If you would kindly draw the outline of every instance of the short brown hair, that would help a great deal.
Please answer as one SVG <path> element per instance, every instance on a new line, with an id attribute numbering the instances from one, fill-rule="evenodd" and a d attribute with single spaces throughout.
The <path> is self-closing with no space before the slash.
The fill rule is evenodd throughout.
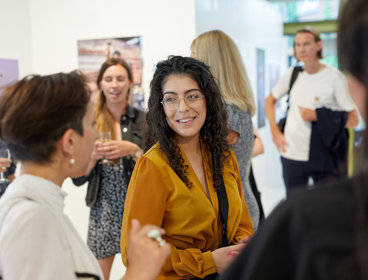
<path id="1" fill-rule="evenodd" d="M 320 33 L 315 29 L 309 26 L 307 26 L 298 30 L 295 34 L 295 36 L 299 33 L 307 33 L 312 34 L 316 43 L 320 41 L 322 41 L 320 37 Z M 323 58 L 322 53 L 322 47 L 321 50 L 317 52 L 317 56 L 320 60 L 321 59 Z M 295 52 L 295 41 L 294 43 L 294 54 Z"/>
<path id="2" fill-rule="evenodd" d="M 74 71 L 70 73 L 60 73 L 46 76 L 34 75 L 29 75 L 6 90 L 5 94 L 0 101 L 0 138 L 7 142 L 9 149 L 16 158 L 22 161 L 27 161 L 40 163 L 51 162 L 51 157 L 56 149 L 56 143 L 62 136 L 67 129 L 72 128 L 82 136 L 83 130 L 82 120 L 86 112 L 89 100 L 89 93 L 86 85 L 84 76 L 78 71 Z"/>

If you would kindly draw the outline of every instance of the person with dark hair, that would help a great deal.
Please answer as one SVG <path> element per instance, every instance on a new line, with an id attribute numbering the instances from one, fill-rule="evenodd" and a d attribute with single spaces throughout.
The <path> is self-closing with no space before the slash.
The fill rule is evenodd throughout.
<path id="1" fill-rule="evenodd" d="M 143 129 L 145 113 L 129 105 L 129 99 L 132 91 L 133 77 L 131 70 L 127 62 L 121 59 L 112 58 L 102 63 L 97 79 L 97 83 L 99 90 L 98 101 L 96 105 L 96 124 L 100 133 L 108 133 L 112 137 L 106 142 L 101 142 L 109 139 L 101 139 L 96 142 L 95 149 L 92 154 L 90 163 L 83 176 L 72 181 L 79 186 L 89 181 L 86 199 L 86 203 L 91 208 L 89 222 L 87 243 L 90 248 L 100 263 L 105 279 L 109 278 L 110 273 L 115 254 L 120 253 L 120 236 L 124 207 L 124 203 L 128 185 L 136 160 L 142 153 L 142 138 L 141 133 Z"/>
<path id="2" fill-rule="evenodd" d="M 216 273 L 222 273 L 236 254 L 248 241 L 253 232 L 252 224 L 243 195 L 239 170 L 235 155 L 227 143 L 226 109 L 219 90 L 208 66 L 196 59 L 178 56 L 173 56 L 158 63 L 150 86 L 151 90 L 146 119 L 147 124 L 144 136 L 144 148 L 146 152 L 137 162 L 129 186 L 125 205 L 121 239 L 121 250 L 123 261 L 127 265 L 126 252 L 130 223 L 133 218 L 139 220 L 144 224 L 149 223 L 163 228 L 166 232 L 164 238 L 171 246 L 171 255 L 164 265 L 158 279 L 169 279 L 214 278 Z M 224 199 L 228 205 L 228 211 L 222 212 Z"/>
<path id="3" fill-rule="evenodd" d="M 294 42 L 294 50 L 296 59 L 304 64 L 304 69 L 297 67 L 290 68 L 283 77 L 279 80 L 266 100 L 265 107 L 274 143 L 281 154 L 281 161 L 283 169 L 283 176 L 287 193 L 298 187 L 306 187 L 311 177 L 314 183 L 332 178 L 341 178 L 347 176 L 346 167 L 348 140 L 348 135 L 345 128 L 353 128 L 359 123 L 354 103 L 348 93 L 345 78 L 341 72 L 331 66 L 323 64 L 318 60 L 322 57 L 322 43 L 319 33 L 311 28 L 302 28 L 296 32 Z M 275 119 L 275 105 L 276 101 L 287 94 L 289 94 L 286 123 L 282 131 Z"/>
<path id="4" fill-rule="evenodd" d="M 271 279 L 296 279 L 300 280 L 339 279 L 368 279 L 368 190 L 367 186 L 368 176 L 368 130 L 365 130 L 360 162 L 358 166 L 359 172 L 352 178 L 330 183 L 322 186 L 317 185 L 314 189 L 297 191 L 290 195 L 285 202 L 275 209 L 261 226 L 258 231 L 247 246 L 234 261 L 220 279 L 225 280 L 240 279 L 244 280 Z M 349 0 L 342 9 L 338 37 L 338 51 L 340 64 L 348 73 L 347 78 L 350 92 L 364 120 L 368 121 L 367 109 L 368 77 L 368 2 L 364 0 Z"/>
<path id="5" fill-rule="evenodd" d="M 7 144 L 11 152 L 21 163 L 21 174 L 11 184 L 0 201 L 0 279 L 14 280 L 23 279 L 103 279 L 103 274 L 95 258 L 78 234 L 63 211 L 65 194 L 61 189 L 64 180 L 68 177 L 80 176 L 86 171 L 98 134 L 93 106 L 89 101 L 89 93 L 83 76 L 79 72 L 75 71 L 67 74 L 63 73 L 44 76 L 36 75 L 28 76 L 10 87 L 0 101 L 0 136 Z M 170 252 L 170 247 L 166 244 L 157 247 L 157 242 L 148 237 L 146 233 L 155 230 L 164 235 L 164 231 L 155 226 L 147 225 L 141 228 L 138 221 L 133 221 L 130 242 L 128 248 L 129 267 L 125 279 L 155 279 L 160 267 Z"/>
<path id="6" fill-rule="evenodd" d="M 77 234 L 63 211 L 65 193 L 60 189 L 65 177 L 83 174 L 89 162 L 90 152 L 98 135 L 96 130 L 93 109 L 89 102 L 89 96 L 84 79 L 77 71 L 69 74 L 58 74 L 46 76 L 29 76 L 10 87 L 0 101 L 0 136 L 7 144 L 11 152 L 21 163 L 21 175 L 14 180 L 0 201 L 0 275 L 5 279 L 75 279 L 77 274 L 86 273 L 101 278 L 102 274 L 94 257 Z"/>

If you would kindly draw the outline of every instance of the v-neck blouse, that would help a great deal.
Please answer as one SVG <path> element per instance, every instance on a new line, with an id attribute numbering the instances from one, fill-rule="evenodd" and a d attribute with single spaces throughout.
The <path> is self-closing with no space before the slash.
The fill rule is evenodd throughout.
<path id="1" fill-rule="evenodd" d="M 153 224 L 164 228 L 166 232 L 164 238 L 172 247 L 171 254 L 163 267 L 158 279 L 181 279 L 205 276 L 216 272 L 215 264 L 211 252 L 220 247 L 222 236 L 222 229 L 218 209 L 218 198 L 213 184 L 212 171 L 210 167 L 211 154 L 207 148 L 202 149 L 204 170 L 211 200 L 209 200 L 200 182 L 183 151 L 184 164 L 188 166 L 187 177 L 192 183 L 192 187 L 188 188 L 169 165 L 167 157 L 161 150 L 159 144 L 156 144 L 144 155 L 137 162 L 128 189 L 125 206 L 121 238 L 121 251 L 123 261 L 126 265 L 126 253 L 131 219 L 138 219 L 142 225 Z M 228 215 L 228 241 L 235 244 L 241 239 L 254 233 L 253 227 L 243 195 L 238 165 L 234 153 L 230 150 L 230 156 L 225 160 L 224 165 L 223 177 L 227 192 L 229 208 Z"/>

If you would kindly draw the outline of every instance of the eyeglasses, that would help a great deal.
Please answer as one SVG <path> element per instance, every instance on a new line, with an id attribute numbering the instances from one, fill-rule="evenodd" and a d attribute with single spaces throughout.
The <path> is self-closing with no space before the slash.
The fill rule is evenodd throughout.
<path id="1" fill-rule="evenodd" d="M 186 95 L 182 98 L 180 98 L 176 95 L 172 94 L 166 94 L 161 102 L 166 109 L 169 110 L 176 110 L 179 108 L 180 100 L 183 99 L 186 104 L 191 107 L 195 107 L 196 106 L 201 102 L 203 98 L 205 98 L 201 92 L 193 92 Z"/>

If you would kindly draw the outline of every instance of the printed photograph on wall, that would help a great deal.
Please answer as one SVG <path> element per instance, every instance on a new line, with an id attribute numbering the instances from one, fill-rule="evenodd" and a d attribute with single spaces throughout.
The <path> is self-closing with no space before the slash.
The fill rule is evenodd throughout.
<path id="1" fill-rule="evenodd" d="M 257 83 L 257 96 L 258 110 L 257 114 L 258 118 L 258 128 L 261 128 L 265 126 L 265 51 L 262 49 L 257 48 L 256 51 L 256 55 Z"/>
<path id="2" fill-rule="evenodd" d="M 0 97 L 1 97 L 5 89 L 10 86 L 17 81 L 18 81 L 19 77 L 18 60 L 10 59 L 4 59 L 0 58 Z"/>
<path id="3" fill-rule="evenodd" d="M 96 82 L 99 69 L 106 59 L 114 57 L 124 59 L 131 67 L 133 75 L 133 84 L 132 93 L 130 101 L 131 105 L 140 109 L 144 110 L 144 92 L 142 72 L 143 66 L 141 39 L 141 36 L 136 36 L 134 37 L 112 38 L 98 39 L 78 40 L 78 62 L 79 68 L 87 77 L 88 83 L 92 90 L 92 101 L 96 103 L 97 92 L 98 90 Z"/>

